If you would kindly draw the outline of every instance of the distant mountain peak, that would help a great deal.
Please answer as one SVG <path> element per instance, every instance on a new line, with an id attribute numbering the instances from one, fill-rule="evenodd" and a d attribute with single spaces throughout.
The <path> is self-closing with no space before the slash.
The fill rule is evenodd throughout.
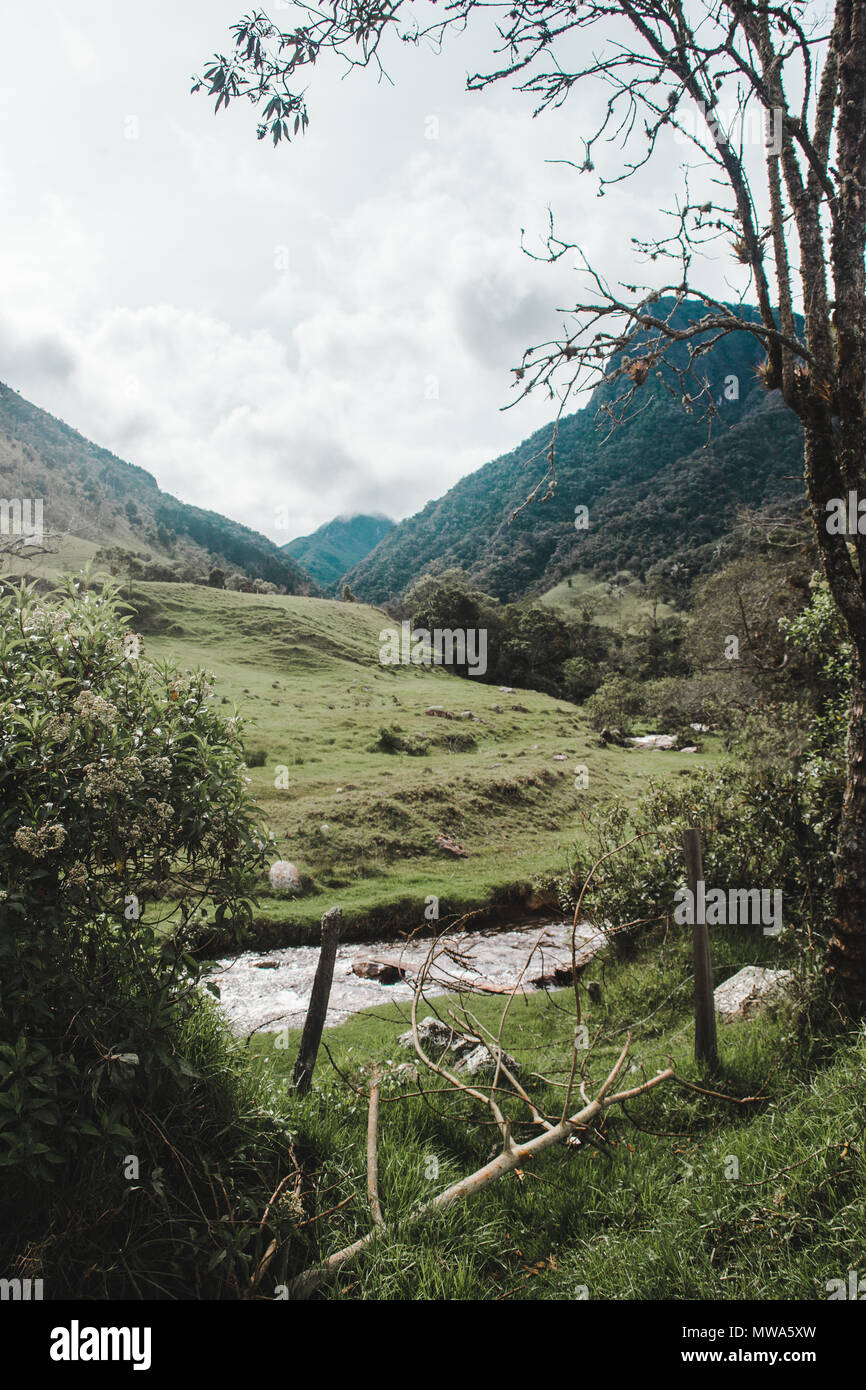
<path id="1" fill-rule="evenodd" d="M 309 535 L 295 538 L 282 547 L 283 552 L 288 554 L 304 568 L 324 588 L 334 588 L 346 573 L 370 554 L 395 526 L 395 522 L 382 513 L 349 513 L 339 515 Z"/>
<path id="2" fill-rule="evenodd" d="M 538 593 L 578 570 L 605 578 L 623 569 L 640 575 L 655 565 L 688 558 L 697 572 L 718 540 L 735 527 L 739 508 L 790 502 L 802 495 L 802 432 L 798 421 L 776 393 L 766 393 L 755 372 L 766 352 L 753 334 L 743 331 L 726 336 L 699 358 L 695 368 L 708 383 L 719 414 L 710 435 L 699 408 L 687 413 L 670 370 L 661 381 L 653 370 L 638 386 L 630 417 L 611 432 L 597 429 L 598 408 L 623 389 L 623 381 L 601 380 L 585 408 L 559 421 L 556 448 L 556 488 L 548 499 L 523 506 L 542 473 L 553 426 L 545 426 L 513 450 L 458 481 L 448 492 L 390 530 L 377 547 L 343 577 L 357 597 L 376 604 L 395 599 L 431 568 L 462 568 L 488 593 L 508 602 Z M 664 301 L 653 306 L 660 318 L 672 312 L 677 321 L 698 320 L 707 312 L 701 303 Z M 587 508 L 588 526 L 576 527 L 577 508 Z M 674 344 L 674 364 L 683 368 L 685 349 Z M 757 315 L 748 305 L 734 309 L 747 322 Z"/>

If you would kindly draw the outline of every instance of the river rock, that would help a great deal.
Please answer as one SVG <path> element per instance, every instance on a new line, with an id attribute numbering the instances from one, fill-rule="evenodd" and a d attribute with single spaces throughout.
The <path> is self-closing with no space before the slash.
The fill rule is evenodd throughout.
<path id="1" fill-rule="evenodd" d="M 494 1056 L 484 1043 L 480 1043 L 461 1055 L 454 1069 L 457 1073 L 472 1077 L 487 1076 L 493 1077 L 496 1067 Z M 519 1072 L 519 1066 L 515 1059 L 503 1051 L 502 1058 L 504 1064 L 515 1077 Z"/>
<path id="2" fill-rule="evenodd" d="M 362 978 L 377 980 L 384 984 L 393 984 L 406 979 L 408 973 L 406 968 L 399 960 L 391 958 L 367 958 L 360 956 L 353 961 L 351 968 L 352 973 Z"/>
<path id="3" fill-rule="evenodd" d="M 431 1060 L 438 1061 L 443 1053 L 451 1054 L 447 1060 L 453 1067 L 455 1072 L 473 1077 L 488 1073 L 492 1076 L 495 1069 L 495 1061 L 487 1045 L 476 1037 L 465 1035 L 432 1016 L 427 1016 L 418 1023 L 418 1036 L 422 1047 L 431 1054 Z M 401 1047 L 414 1049 L 413 1031 L 409 1030 L 398 1038 L 398 1043 Z M 515 1059 L 503 1051 L 503 1062 L 515 1076 L 519 1073 L 519 1065 Z"/>
<path id="4" fill-rule="evenodd" d="M 722 1021 L 732 1021 L 753 1018 L 766 1004 L 776 1001 L 785 995 L 795 979 L 791 970 L 777 970 L 748 965 L 715 989 L 714 994 L 716 1012 Z"/>
<path id="5" fill-rule="evenodd" d="M 553 966 L 552 968 L 532 977 L 530 983 L 537 987 L 547 989 L 565 987 L 573 982 L 574 974 L 571 963 L 567 962 L 562 964 Z"/>
<path id="6" fill-rule="evenodd" d="M 422 1046 L 429 1045 L 434 1048 L 442 1049 L 451 1048 L 462 1036 L 448 1025 L 432 1016 L 427 1016 L 418 1023 L 418 1037 Z M 398 1037 L 398 1043 L 401 1047 L 415 1049 L 413 1034 L 410 1030 Z"/>
<path id="7" fill-rule="evenodd" d="M 666 751 L 674 750 L 677 746 L 677 739 L 675 735 L 652 734 L 631 738 L 628 741 L 633 747 Z"/>

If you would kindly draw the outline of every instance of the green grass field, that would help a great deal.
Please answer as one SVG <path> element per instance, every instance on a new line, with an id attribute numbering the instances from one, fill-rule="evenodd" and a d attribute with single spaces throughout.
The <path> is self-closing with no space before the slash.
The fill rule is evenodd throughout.
<path id="1" fill-rule="evenodd" d="M 75 573 L 91 562 L 99 547 L 97 543 L 69 534 L 61 537 L 55 549 L 46 553 L 23 556 L 7 555 L 3 557 L 4 568 L 12 575 L 23 575 L 54 580 L 64 574 Z"/>
<path id="2" fill-rule="evenodd" d="M 860 1101 L 866 1069 L 866 1040 L 862 1032 L 817 1045 L 794 1015 L 811 988 L 793 944 L 735 927 L 713 931 L 715 983 L 749 963 L 792 966 L 799 974 L 798 996 L 751 1022 L 719 1025 L 721 1067 L 711 1080 L 697 1072 L 693 1059 L 689 932 L 675 927 L 644 938 L 636 959 L 595 962 L 590 972 L 604 983 L 600 1004 L 582 995 L 582 1017 L 598 1041 L 588 1071 L 596 1088 L 614 1062 L 629 1028 L 633 1041 L 626 1086 L 667 1066 L 711 1095 L 670 1081 L 626 1106 L 609 1110 L 602 1145 L 553 1149 L 448 1211 L 410 1228 L 403 1224 L 410 1210 L 490 1159 L 498 1137 L 481 1104 L 437 1089 L 444 1083 L 425 1074 L 423 1099 L 408 1081 L 388 1076 L 391 1064 L 413 1058 L 395 1040 L 407 1027 L 408 1012 L 393 1005 L 359 1014 L 326 1035 L 313 1092 L 288 1112 L 315 1177 L 309 1193 L 309 1213 L 337 1209 L 327 1222 L 303 1227 L 303 1263 L 314 1263 L 370 1229 L 365 1183 L 366 1092 L 374 1063 L 384 1074 L 379 1150 L 380 1192 L 390 1231 L 331 1283 L 324 1296 L 339 1299 L 827 1299 L 827 1282 L 863 1265 L 866 1178 Z M 522 1077 L 538 1108 L 557 1116 L 568 1067 L 575 1001 L 569 989 L 513 1002 L 502 1043 L 522 1063 Z M 296 1048 L 259 1034 L 249 1045 L 282 1108 Z M 502 1000 L 466 995 L 435 999 L 421 1008 L 464 1027 L 463 1007 L 495 1034 Z M 519 1140 L 537 1133 L 517 1100 L 501 1097 Z"/>
<path id="3" fill-rule="evenodd" d="M 250 767 L 252 789 L 276 835 L 276 855 L 293 861 L 304 878 L 305 890 L 297 899 L 275 899 L 264 892 L 258 913 L 258 937 L 268 943 L 315 938 L 323 910 L 339 902 L 350 931 L 378 930 L 420 923 L 428 896 L 439 897 L 442 916 L 507 898 L 518 908 L 524 896 L 563 869 L 578 831 L 579 812 L 590 802 L 619 793 L 637 797 L 649 775 L 689 773 L 699 762 L 717 757 L 710 743 L 702 756 L 603 748 L 573 705 L 528 690 L 505 695 L 498 688 L 449 675 L 440 669 L 380 665 L 379 632 L 391 621 L 375 608 L 318 599 L 231 593 L 186 584 L 139 584 L 133 591 L 146 657 L 209 670 L 216 676 L 216 700 L 238 708 L 248 723 L 244 740 L 249 753 L 263 755 L 264 764 Z M 378 740 L 384 727 L 417 750 L 425 739 L 425 753 L 383 751 Z M 465 848 L 465 859 L 436 846 L 439 834 Z M 451 719 L 424 714 L 432 705 L 474 717 Z M 588 788 L 575 789 L 575 766 L 588 768 Z"/>
<path id="4" fill-rule="evenodd" d="M 654 606 L 638 581 L 633 578 L 618 584 L 595 580 L 588 574 L 578 572 L 554 586 L 540 597 L 540 602 L 562 611 L 564 616 L 578 617 L 584 608 L 590 609 L 594 621 L 624 634 L 638 626 L 645 624 L 653 618 Z M 655 616 L 660 621 L 675 614 L 675 609 L 660 601 L 655 607 Z"/>

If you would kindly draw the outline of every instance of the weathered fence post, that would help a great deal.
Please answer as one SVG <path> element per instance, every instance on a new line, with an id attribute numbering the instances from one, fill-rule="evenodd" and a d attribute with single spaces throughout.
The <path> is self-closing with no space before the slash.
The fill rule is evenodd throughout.
<path id="1" fill-rule="evenodd" d="M 293 1082 L 298 1094 L 306 1094 L 310 1089 L 319 1046 L 327 1012 L 333 976 L 335 957 L 342 924 L 342 912 L 340 907 L 333 907 L 322 916 L 320 953 L 297 1058 L 293 1072 Z"/>
<path id="2" fill-rule="evenodd" d="M 684 847 L 688 885 L 694 906 L 692 940 L 694 980 L 695 1042 L 695 1061 L 713 1066 L 718 1062 L 716 1022 L 709 937 L 706 922 L 698 920 L 698 885 L 701 885 L 701 901 L 704 901 L 704 890 L 702 855 L 699 830 L 692 828 L 684 830 Z"/>

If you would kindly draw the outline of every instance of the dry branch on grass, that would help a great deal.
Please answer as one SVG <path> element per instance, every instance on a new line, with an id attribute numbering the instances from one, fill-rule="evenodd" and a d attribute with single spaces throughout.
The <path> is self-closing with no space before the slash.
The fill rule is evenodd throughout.
<path id="1" fill-rule="evenodd" d="M 418 1009 L 435 960 L 454 951 L 445 930 L 434 938 L 415 979 L 411 1012 L 412 1037 L 417 1057 L 427 1071 L 447 1083 L 447 1091 L 470 1097 L 488 1110 L 499 1133 L 500 1151 L 481 1167 L 453 1183 L 431 1200 L 418 1205 L 401 1223 L 411 1225 L 478 1192 L 510 1172 L 524 1167 L 533 1157 L 557 1145 L 591 1133 L 608 1108 L 642 1095 L 675 1075 L 671 1066 L 627 1089 L 613 1093 L 612 1088 L 624 1069 L 632 1039 L 628 1033 L 619 1055 L 606 1078 L 591 1097 L 587 1070 L 592 1048 L 586 1048 L 582 1059 L 579 991 L 575 975 L 576 1016 L 565 1096 L 558 1118 L 541 1112 L 509 1065 L 501 1042 L 508 1013 L 544 933 L 540 930 L 504 1003 L 496 1033 L 485 1027 L 464 1004 L 463 1011 L 489 1053 L 493 1067 L 492 1081 L 472 1084 L 444 1063 L 445 1053 L 435 1060 L 425 1048 L 419 1029 Z M 289 1288 L 294 1298 L 308 1297 L 320 1284 L 389 1231 L 379 1199 L 377 1134 L 381 1083 L 375 1068 L 370 1079 L 367 1136 L 367 1194 L 374 1224 L 371 1231 L 296 1277 Z M 503 1094 L 507 1094 L 527 1107 L 528 1123 L 542 1131 L 527 1140 L 516 1142 L 513 1132 L 515 1121 L 503 1112 Z M 572 957 L 581 904 L 600 859 L 586 880 L 572 924 Z M 569 1114 L 574 1087 L 579 1087 L 582 1107 Z"/>

